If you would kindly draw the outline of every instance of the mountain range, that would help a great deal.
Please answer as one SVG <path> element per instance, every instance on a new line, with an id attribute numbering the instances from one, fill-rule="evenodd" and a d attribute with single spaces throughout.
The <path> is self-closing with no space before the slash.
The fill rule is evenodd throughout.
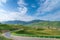
<path id="1" fill-rule="evenodd" d="M 34 20 L 26 22 L 26 21 L 14 20 L 12 21 L 5 21 L 1 23 L 4 24 L 19 24 L 23 25 L 30 24 L 34 23 L 43 22 L 43 20 Z"/>
<path id="2" fill-rule="evenodd" d="M 33 27 L 37 26 L 38 27 L 47 27 L 48 25 L 52 27 L 60 27 L 60 21 L 50 21 L 40 20 L 36 20 L 28 21 L 28 22 L 17 20 L 13 20 L 15 21 L 6 21 L 1 23 L 4 24 L 18 24 L 28 26 Z"/>

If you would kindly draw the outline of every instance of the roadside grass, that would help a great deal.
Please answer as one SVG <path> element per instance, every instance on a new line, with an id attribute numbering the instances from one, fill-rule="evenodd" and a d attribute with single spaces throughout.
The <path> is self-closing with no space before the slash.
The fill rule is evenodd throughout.
<path id="1" fill-rule="evenodd" d="M 0 34 L 0 40 L 13 40 L 11 39 L 5 38 L 4 35 L 3 37 L 1 32 Z"/>
<path id="2" fill-rule="evenodd" d="M 41 29 L 25 29 L 13 32 L 12 31 L 12 35 L 20 36 L 31 37 L 35 37 L 48 38 L 60 38 L 60 31 L 56 29 L 43 29 L 39 28 Z"/>
<path id="3" fill-rule="evenodd" d="M 0 40 L 11 40 L 13 39 L 9 39 L 2 36 L 0 36 Z"/>

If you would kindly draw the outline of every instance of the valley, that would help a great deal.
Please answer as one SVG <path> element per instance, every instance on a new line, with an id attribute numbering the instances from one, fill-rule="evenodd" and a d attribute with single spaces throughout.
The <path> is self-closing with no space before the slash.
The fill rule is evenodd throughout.
<path id="1" fill-rule="evenodd" d="M 60 39 L 60 21 L 43 21 L 39 20 L 41 21 L 36 20 L 38 21 L 25 22 L 22 21 L 22 24 L 20 23 L 21 21 L 19 21 L 19 25 L 17 21 L 16 24 L 12 24 L 12 22 L 11 20 L 8 24 L 8 22 L 4 23 L 0 23 L 0 34 L 2 34 L 6 32 L 11 32 L 11 35 L 18 36 L 27 37 L 31 37 L 44 38 L 55 38 Z M 23 25 L 23 23 L 24 23 L 24 24 Z M 4 39 L 5 39 L 5 38 L 4 37 Z"/>

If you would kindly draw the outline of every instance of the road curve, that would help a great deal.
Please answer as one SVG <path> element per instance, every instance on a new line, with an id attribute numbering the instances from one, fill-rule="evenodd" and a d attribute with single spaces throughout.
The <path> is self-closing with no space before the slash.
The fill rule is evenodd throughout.
<path id="1" fill-rule="evenodd" d="M 14 40 L 60 40 L 60 39 L 52 38 L 42 38 L 30 37 L 25 37 L 15 36 L 11 38 Z"/>

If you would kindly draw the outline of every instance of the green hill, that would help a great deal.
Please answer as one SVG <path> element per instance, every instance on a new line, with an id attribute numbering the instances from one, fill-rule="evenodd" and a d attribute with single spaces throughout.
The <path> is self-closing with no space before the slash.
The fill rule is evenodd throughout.
<path id="1" fill-rule="evenodd" d="M 22 25 L 18 25 L 6 24 L 0 24 L 0 32 L 3 30 L 9 30 L 10 31 L 17 30 L 23 27 Z"/>
<path id="2" fill-rule="evenodd" d="M 60 21 L 35 21 L 37 22 L 33 21 L 35 22 L 28 22 L 30 23 L 25 25 L 15 24 L 0 24 L 0 34 L 2 30 L 5 31 L 3 30 L 8 30 L 12 31 L 12 35 L 16 35 L 19 36 L 17 35 L 22 36 L 28 36 L 32 37 L 30 36 L 35 37 L 45 37 L 43 36 L 47 37 L 51 38 L 49 37 L 54 38 L 60 38 Z"/>
<path id="3" fill-rule="evenodd" d="M 35 27 L 45 27 L 43 28 L 48 27 L 53 27 L 60 28 L 60 21 L 45 21 L 43 22 L 38 22 L 26 25 L 26 26 Z"/>

